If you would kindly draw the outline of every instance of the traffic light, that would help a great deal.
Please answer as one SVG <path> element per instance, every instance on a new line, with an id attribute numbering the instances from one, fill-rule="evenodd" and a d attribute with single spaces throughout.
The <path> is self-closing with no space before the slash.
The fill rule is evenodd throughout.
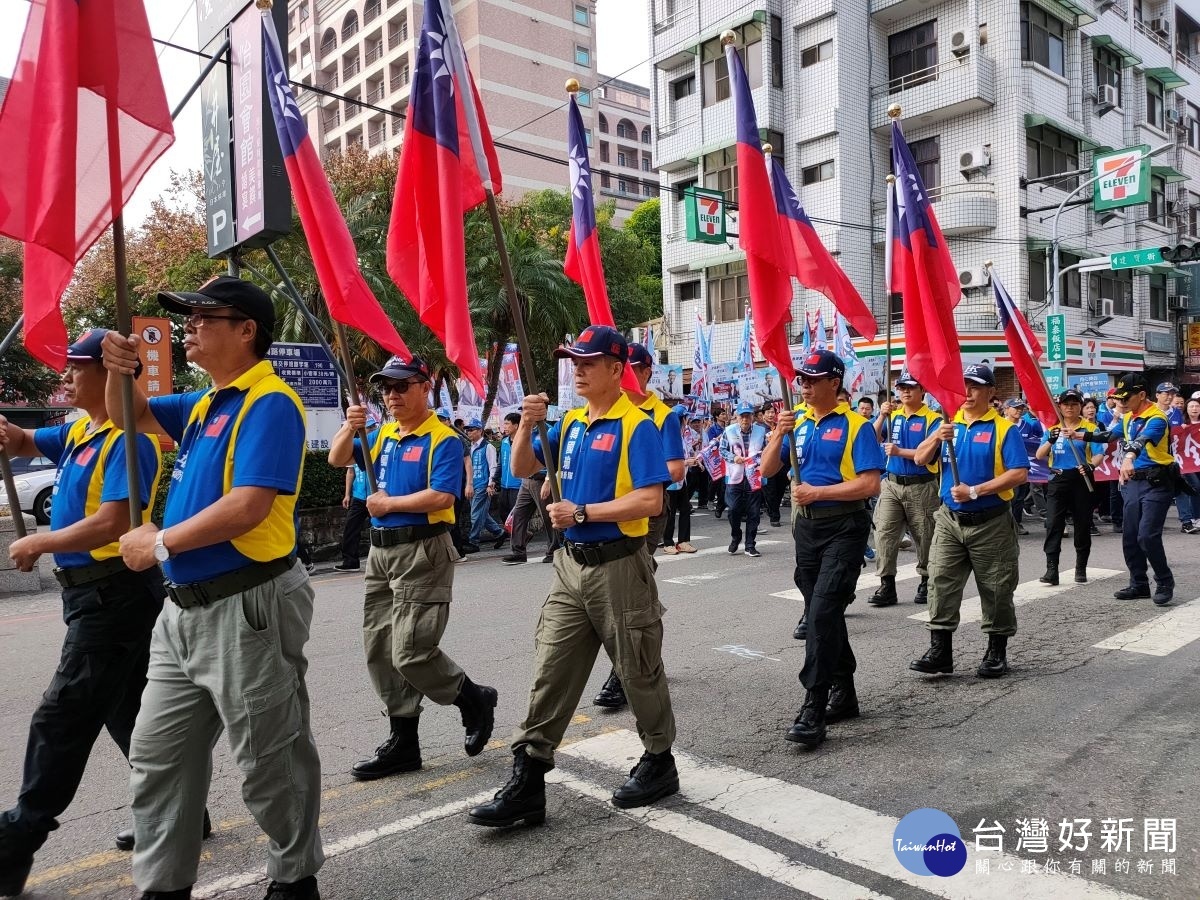
<path id="1" fill-rule="evenodd" d="M 1171 247 L 1165 246 L 1160 248 L 1161 257 L 1164 262 L 1176 264 L 1184 264 L 1200 262 L 1200 243 L 1188 245 L 1179 245 Z"/>

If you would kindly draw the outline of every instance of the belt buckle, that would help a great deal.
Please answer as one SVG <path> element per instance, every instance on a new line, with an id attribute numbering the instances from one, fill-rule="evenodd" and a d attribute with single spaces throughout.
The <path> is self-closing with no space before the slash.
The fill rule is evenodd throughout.
<path id="1" fill-rule="evenodd" d="M 596 547 L 587 547 L 583 548 L 584 562 L 586 565 L 597 566 L 603 562 L 601 549 Z"/>

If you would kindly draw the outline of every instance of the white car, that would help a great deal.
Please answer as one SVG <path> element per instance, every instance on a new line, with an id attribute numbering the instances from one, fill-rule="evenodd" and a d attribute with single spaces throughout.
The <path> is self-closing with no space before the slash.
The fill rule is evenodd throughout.
<path id="1" fill-rule="evenodd" d="M 39 525 L 49 525 L 53 492 L 57 470 L 49 460 L 43 457 L 13 460 L 13 474 L 21 510 L 33 514 Z M 8 498 L 2 482 L 0 482 L 0 504 L 8 506 Z"/>

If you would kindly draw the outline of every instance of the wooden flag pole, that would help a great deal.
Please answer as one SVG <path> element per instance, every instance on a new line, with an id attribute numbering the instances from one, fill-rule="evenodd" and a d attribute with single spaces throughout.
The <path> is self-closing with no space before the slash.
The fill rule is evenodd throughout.
<path id="1" fill-rule="evenodd" d="M 893 317 L 892 270 L 893 212 L 895 200 L 895 175 L 889 172 L 886 178 L 885 233 L 885 276 L 886 324 L 885 387 L 888 404 L 892 402 Z M 891 412 L 885 418 L 885 432 L 887 440 L 891 441 Z"/>
<path id="2" fill-rule="evenodd" d="M 362 406 L 362 398 L 358 391 L 352 355 L 349 345 L 346 328 L 344 324 L 331 317 L 335 332 L 339 352 L 342 358 L 342 365 L 345 371 L 348 391 L 353 405 Z M 364 461 L 368 463 L 364 468 L 367 478 L 370 492 L 374 494 L 378 489 L 373 465 L 371 465 L 369 436 L 365 427 L 358 429 L 357 435 L 363 451 Z"/>

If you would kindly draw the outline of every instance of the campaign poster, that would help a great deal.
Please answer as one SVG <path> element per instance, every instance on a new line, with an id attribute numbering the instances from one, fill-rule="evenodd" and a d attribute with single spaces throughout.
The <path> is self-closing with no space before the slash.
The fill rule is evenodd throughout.
<path id="1" fill-rule="evenodd" d="M 675 400 L 682 399 L 685 394 L 683 383 L 683 365 L 666 365 L 656 364 L 647 386 L 662 398 Z"/>
<path id="2" fill-rule="evenodd" d="M 501 416 L 520 411 L 524 393 L 520 371 L 519 356 L 516 344 L 507 344 L 501 364 L 496 400 L 493 408 L 498 408 Z"/>
<path id="3" fill-rule="evenodd" d="M 558 359 L 557 371 L 558 389 L 558 401 L 557 406 L 562 410 L 567 410 L 584 406 L 586 401 L 574 391 L 574 365 L 572 360 L 568 358 Z"/>

